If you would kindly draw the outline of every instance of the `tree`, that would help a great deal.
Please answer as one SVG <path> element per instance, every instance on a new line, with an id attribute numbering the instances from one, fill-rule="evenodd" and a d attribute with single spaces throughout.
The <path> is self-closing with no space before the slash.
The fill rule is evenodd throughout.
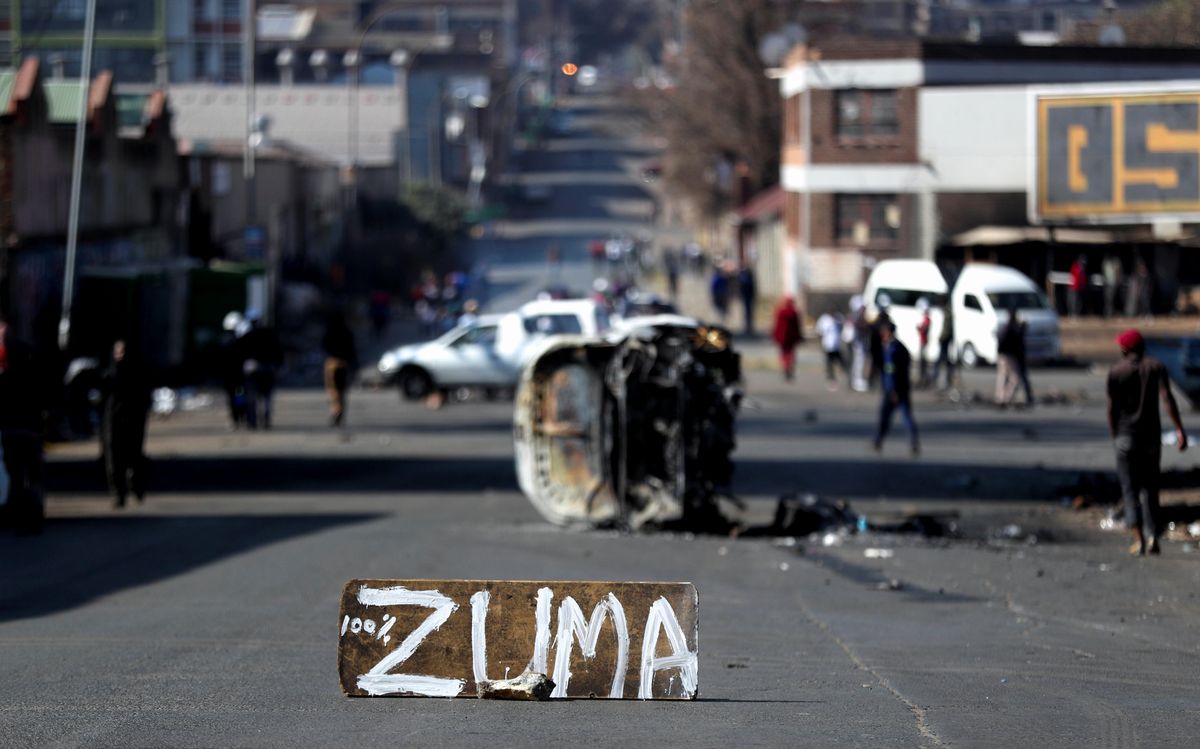
<path id="1" fill-rule="evenodd" d="M 777 81 L 767 78 L 758 50 L 763 37 L 779 30 L 802 4 L 801 0 L 742 0 L 738 2 L 698 0 L 688 4 L 684 21 L 685 47 L 672 66 L 675 86 L 665 94 L 655 91 L 643 101 L 667 143 L 663 174 L 670 189 L 693 203 L 704 215 L 715 216 L 729 208 L 739 192 L 736 186 L 721 184 L 723 176 L 733 173 L 753 192 L 777 182 L 781 143 L 782 111 Z"/>

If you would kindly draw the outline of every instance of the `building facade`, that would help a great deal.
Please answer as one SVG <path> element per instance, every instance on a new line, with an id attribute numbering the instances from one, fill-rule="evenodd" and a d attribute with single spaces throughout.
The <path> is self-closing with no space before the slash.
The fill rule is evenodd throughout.
<path id="1" fill-rule="evenodd" d="M 781 180 L 785 190 L 786 272 L 791 290 L 808 298 L 810 308 L 839 302 L 862 287 L 865 275 L 877 260 L 894 257 L 961 259 L 964 253 L 954 238 L 981 226 L 1028 227 L 1034 224 L 1029 208 L 1036 155 L 1034 113 L 1039 90 L 1055 90 L 1087 95 L 1134 85 L 1153 92 L 1182 79 L 1200 80 L 1200 57 L 1187 50 L 867 42 L 794 49 L 780 83 L 786 106 Z M 1060 260 L 1044 258 L 1028 269 L 1031 275 L 1049 273 Z M 1134 232 L 1147 227 L 1135 221 L 1124 228 Z"/>
<path id="2" fill-rule="evenodd" d="M 74 138 L 80 103 L 79 80 L 44 80 L 36 56 L 17 69 L 0 70 L 0 303 L 20 337 L 53 347 L 62 293 Z M 115 90 L 111 72 L 101 71 L 89 86 L 86 113 L 87 134 L 79 224 L 77 277 L 81 279 L 169 266 L 179 255 L 177 214 L 180 177 L 165 93 L 160 91 L 125 102 Z"/>

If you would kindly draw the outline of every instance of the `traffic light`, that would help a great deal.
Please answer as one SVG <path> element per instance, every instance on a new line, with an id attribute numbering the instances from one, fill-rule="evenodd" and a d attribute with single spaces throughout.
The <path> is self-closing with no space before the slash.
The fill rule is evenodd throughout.
<path id="1" fill-rule="evenodd" d="M 567 62 L 562 65 L 561 70 L 563 74 L 569 77 L 576 75 L 579 69 L 577 65 L 571 62 Z"/>

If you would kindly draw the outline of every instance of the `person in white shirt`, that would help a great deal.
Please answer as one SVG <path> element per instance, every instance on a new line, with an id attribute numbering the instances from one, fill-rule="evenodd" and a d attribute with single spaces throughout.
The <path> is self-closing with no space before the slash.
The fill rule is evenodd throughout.
<path id="1" fill-rule="evenodd" d="M 842 354 L 842 341 L 844 320 L 841 314 L 826 312 L 819 317 L 816 328 L 825 355 L 826 377 L 829 389 L 837 389 L 837 379 L 835 367 L 839 367 L 849 375 L 849 371 Z"/>

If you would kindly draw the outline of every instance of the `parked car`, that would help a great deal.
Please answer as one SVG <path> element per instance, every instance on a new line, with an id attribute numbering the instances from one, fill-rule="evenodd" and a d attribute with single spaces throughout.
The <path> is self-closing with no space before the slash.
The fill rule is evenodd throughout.
<path id="1" fill-rule="evenodd" d="M 1026 326 L 1025 342 L 1027 358 L 1031 361 L 1049 361 L 1059 358 L 1061 351 L 1059 319 L 1040 288 L 1029 278 L 1015 269 L 991 264 L 970 264 L 965 267 L 958 278 L 951 295 L 955 319 L 955 339 L 960 360 L 966 366 L 971 367 L 982 361 L 994 363 L 997 357 L 998 333 L 1008 320 L 1010 310 L 1015 307 Z"/>
<path id="2" fill-rule="evenodd" d="M 485 315 L 470 323 L 459 326 L 433 341 L 403 346 L 387 351 L 379 360 L 378 369 L 384 383 L 397 385 L 404 399 L 416 400 L 435 392 L 463 388 L 478 388 L 490 392 L 510 391 L 516 384 L 525 353 L 532 342 L 554 335 L 577 335 L 596 337 L 610 328 L 606 311 L 590 300 L 546 300 L 527 303 L 515 312 L 502 315 Z"/>
<path id="3" fill-rule="evenodd" d="M 936 343 L 942 327 L 942 313 L 941 308 L 949 294 L 949 286 L 936 264 L 930 261 L 906 260 L 887 260 L 879 262 L 868 278 L 863 298 L 872 311 L 877 313 L 886 294 L 888 313 L 896 327 L 896 336 L 916 359 L 919 351 L 919 336 L 917 328 L 922 315 L 917 301 L 923 298 L 930 304 L 931 329 L 929 334 L 930 348 L 924 353 L 927 358 L 936 357 Z"/>
<path id="4" fill-rule="evenodd" d="M 934 262 L 922 260 L 888 260 L 879 263 L 869 276 L 864 292 L 865 302 L 877 310 L 884 295 L 889 299 L 888 312 L 896 326 L 898 339 L 915 355 L 918 349 L 917 323 L 922 313 L 917 309 L 918 299 L 925 298 L 931 305 L 930 348 L 939 337 L 943 320 L 940 307 L 948 297 L 954 318 L 954 350 L 959 361 L 966 367 L 995 362 L 997 355 L 997 334 L 1007 322 L 1010 309 L 1015 306 L 1027 325 L 1026 338 L 1027 358 L 1031 361 L 1051 361 L 1061 356 L 1061 344 L 1058 318 L 1043 293 L 1031 279 L 1013 268 L 991 264 L 977 263 L 965 265 L 951 290 Z M 926 356 L 931 358 L 935 353 L 927 349 Z"/>

